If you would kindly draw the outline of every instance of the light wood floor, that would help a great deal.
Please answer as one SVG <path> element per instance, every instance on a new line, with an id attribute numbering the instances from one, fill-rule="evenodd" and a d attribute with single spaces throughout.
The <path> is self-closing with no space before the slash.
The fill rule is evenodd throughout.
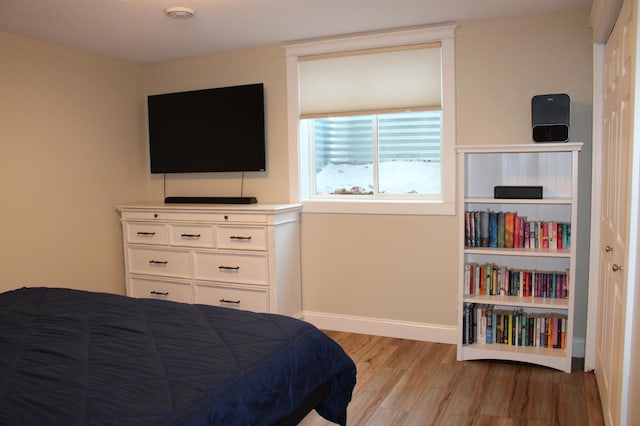
<path id="1" fill-rule="evenodd" d="M 348 411 L 348 425 L 489 425 L 493 426 L 514 425 L 604 425 L 594 373 L 584 373 L 577 362 L 571 374 L 533 365 L 492 361 L 456 362 L 456 347 L 452 345 L 399 339 L 351 333 L 327 331 L 326 333 L 340 344 L 355 362 L 358 370 L 357 383 Z M 299 424 L 306 426 L 332 425 L 313 411 Z"/>

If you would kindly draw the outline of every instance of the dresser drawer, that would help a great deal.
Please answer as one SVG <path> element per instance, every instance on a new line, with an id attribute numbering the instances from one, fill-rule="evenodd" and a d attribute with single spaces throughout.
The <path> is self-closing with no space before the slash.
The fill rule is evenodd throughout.
<path id="1" fill-rule="evenodd" d="M 190 278 L 191 274 L 190 255 L 188 251 L 184 251 L 167 249 L 156 249 L 137 247 L 128 247 L 129 272 L 133 273 L 177 277 Z"/>
<path id="2" fill-rule="evenodd" d="M 195 290 L 195 303 L 219 306 L 234 308 L 259 312 L 269 312 L 268 296 L 268 292 L 266 288 L 254 288 L 246 286 L 242 287 L 234 287 L 219 285 L 200 284 L 196 283 Z"/>
<path id="3" fill-rule="evenodd" d="M 184 283 L 164 281 L 131 277 L 129 281 L 129 288 L 130 292 L 129 296 L 140 298 L 150 298 L 187 303 L 192 303 L 192 289 L 190 283 Z"/>
<path id="4" fill-rule="evenodd" d="M 171 246 L 180 246 L 203 247 L 214 248 L 214 229 L 213 225 L 177 225 L 171 224 L 169 227 L 169 241 Z"/>
<path id="5" fill-rule="evenodd" d="M 122 218 L 128 220 L 155 220 L 159 221 L 172 220 L 191 220 L 191 215 L 187 212 L 168 212 L 163 209 L 159 209 L 155 210 L 131 211 L 123 211 L 121 214 Z"/>
<path id="6" fill-rule="evenodd" d="M 223 249 L 259 250 L 266 250 L 267 246 L 267 229 L 263 226 L 237 226 L 219 225 L 217 228 L 216 237 L 217 247 Z"/>
<path id="7" fill-rule="evenodd" d="M 127 242 L 132 243 L 149 244 L 166 245 L 168 242 L 167 233 L 167 229 L 164 224 L 156 223 L 134 223 L 126 223 L 127 237 Z"/>
<path id="8" fill-rule="evenodd" d="M 205 280 L 266 285 L 268 282 L 267 254 L 235 254 L 215 252 L 197 252 L 195 255 L 195 278 Z"/>
<path id="9" fill-rule="evenodd" d="M 267 219 L 266 215 L 256 214 L 245 214 L 234 212 L 227 212 L 225 213 L 193 213 L 190 219 L 194 221 L 213 222 L 234 223 L 266 223 Z"/>

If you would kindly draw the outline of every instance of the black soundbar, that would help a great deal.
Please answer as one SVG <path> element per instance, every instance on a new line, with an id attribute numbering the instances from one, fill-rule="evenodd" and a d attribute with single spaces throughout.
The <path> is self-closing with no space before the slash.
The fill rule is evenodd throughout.
<path id="1" fill-rule="evenodd" d="M 543 199 L 543 186 L 494 186 L 494 198 L 499 199 Z"/>
<path id="2" fill-rule="evenodd" d="M 252 204 L 257 203 L 256 197 L 225 197 L 197 196 L 193 197 L 185 196 L 174 196 L 165 198 L 165 203 L 195 204 Z"/>

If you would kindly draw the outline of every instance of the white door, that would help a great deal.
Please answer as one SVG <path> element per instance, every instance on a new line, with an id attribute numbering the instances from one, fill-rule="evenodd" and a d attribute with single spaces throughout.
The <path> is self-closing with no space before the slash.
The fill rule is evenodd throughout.
<path id="1" fill-rule="evenodd" d="M 635 1 L 625 1 L 613 31 L 605 46 L 604 61 L 604 90 L 602 164 L 602 184 L 600 225 L 601 231 L 598 328 L 596 348 L 596 373 L 606 425 L 619 426 L 622 403 L 623 360 L 626 294 L 626 279 L 623 271 L 628 251 L 629 219 L 630 165 L 633 137 L 633 96 L 635 33 L 635 26 L 633 8 Z"/>

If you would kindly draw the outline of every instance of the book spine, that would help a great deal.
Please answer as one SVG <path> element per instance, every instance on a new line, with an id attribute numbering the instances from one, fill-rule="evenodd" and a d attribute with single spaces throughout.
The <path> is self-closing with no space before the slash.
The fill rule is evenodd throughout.
<path id="1" fill-rule="evenodd" d="M 512 345 L 514 337 L 513 332 L 514 325 L 513 320 L 513 314 L 508 314 L 508 333 L 507 340 L 509 345 Z"/>
<path id="2" fill-rule="evenodd" d="M 550 248 L 549 247 L 549 223 L 547 222 L 543 222 L 542 225 L 542 235 L 541 248 L 546 249 Z"/>
<path id="3" fill-rule="evenodd" d="M 535 222 L 529 222 L 529 247 L 533 249 L 537 248 L 537 223 Z"/>
<path id="4" fill-rule="evenodd" d="M 514 218 L 514 222 L 513 241 L 513 247 L 516 248 L 520 248 L 521 245 L 520 240 L 521 222 L 521 217 L 516 214 Z"/>
<path id="5" fill-rule="evenodd" d="M 524 238 L 524 234 L 526 218 L 527 217 L 517 216 L 518 220 L 518 244 L 516 247 L 520 248 L 524 248 L 525 247 Z"/>
<path id="6" fill-rule="evenodd" d="M 498 248 L 498 234 L 497 213 L 490 210 L 489 215 L 489 241 L 488 246 L 492 248 Z"/>
<path id="7" fill-rule="evenodd" d="M 515 213 L 511 212 L 505 212 L 505 248 L 514 248 L 514 242 L 515 220 Z"/>
<path id="8" fill-rule="evenodd" d="M 484 305 L 478 309 L 478 317 L 479 331 L 478 329 L 479 335 L 478 341 L 481 345 L 487 343 L 486 338 L 487 322 L 486 309 Z"/>
<path id="9" fill-rule="evenodd" d="M 489 211 L 481 211 L 480 214 L 480 247 L 489 247 Z"/>
<path id="10" fill-rule="evenodd" d="M 493 310 L 493 305 L 489 305 L 486 310 L 486 343 L 489 344 L 493 344 L 494 340 L 494 329 L 493 331 L 494 326 L 493 315 L 494 317 Z"/>
<path id="11" fill-rule="evenodd" d="M 505 246 L 505 216 L 504 212 L 498 212 L 497 215 L 497 247 L 500 248 L 504 248 Z"/>
<path id="12" fill-rule="evenodd" d="M 473 294 L 470 292 L 471 274 L 471 264 L 465 264 L 464 271 L 464 294 L 467 295 Z"/>
<path id="13" fill-rule="evenodd" d="M 471 247 L 471 219 L 470 221 L 471 212 L 469 211 L 465 211 L 465 247 Z"/>
<path id="14" fill-rule="evenodd" d="M 463 308 L 463 335 L 462 339 L 464 344 L 468 344 L 473 343 L 471 336 L 471 326 L 472 322 L 471 317 L 472 307 L 473 303 L 464 303 Z"/>

